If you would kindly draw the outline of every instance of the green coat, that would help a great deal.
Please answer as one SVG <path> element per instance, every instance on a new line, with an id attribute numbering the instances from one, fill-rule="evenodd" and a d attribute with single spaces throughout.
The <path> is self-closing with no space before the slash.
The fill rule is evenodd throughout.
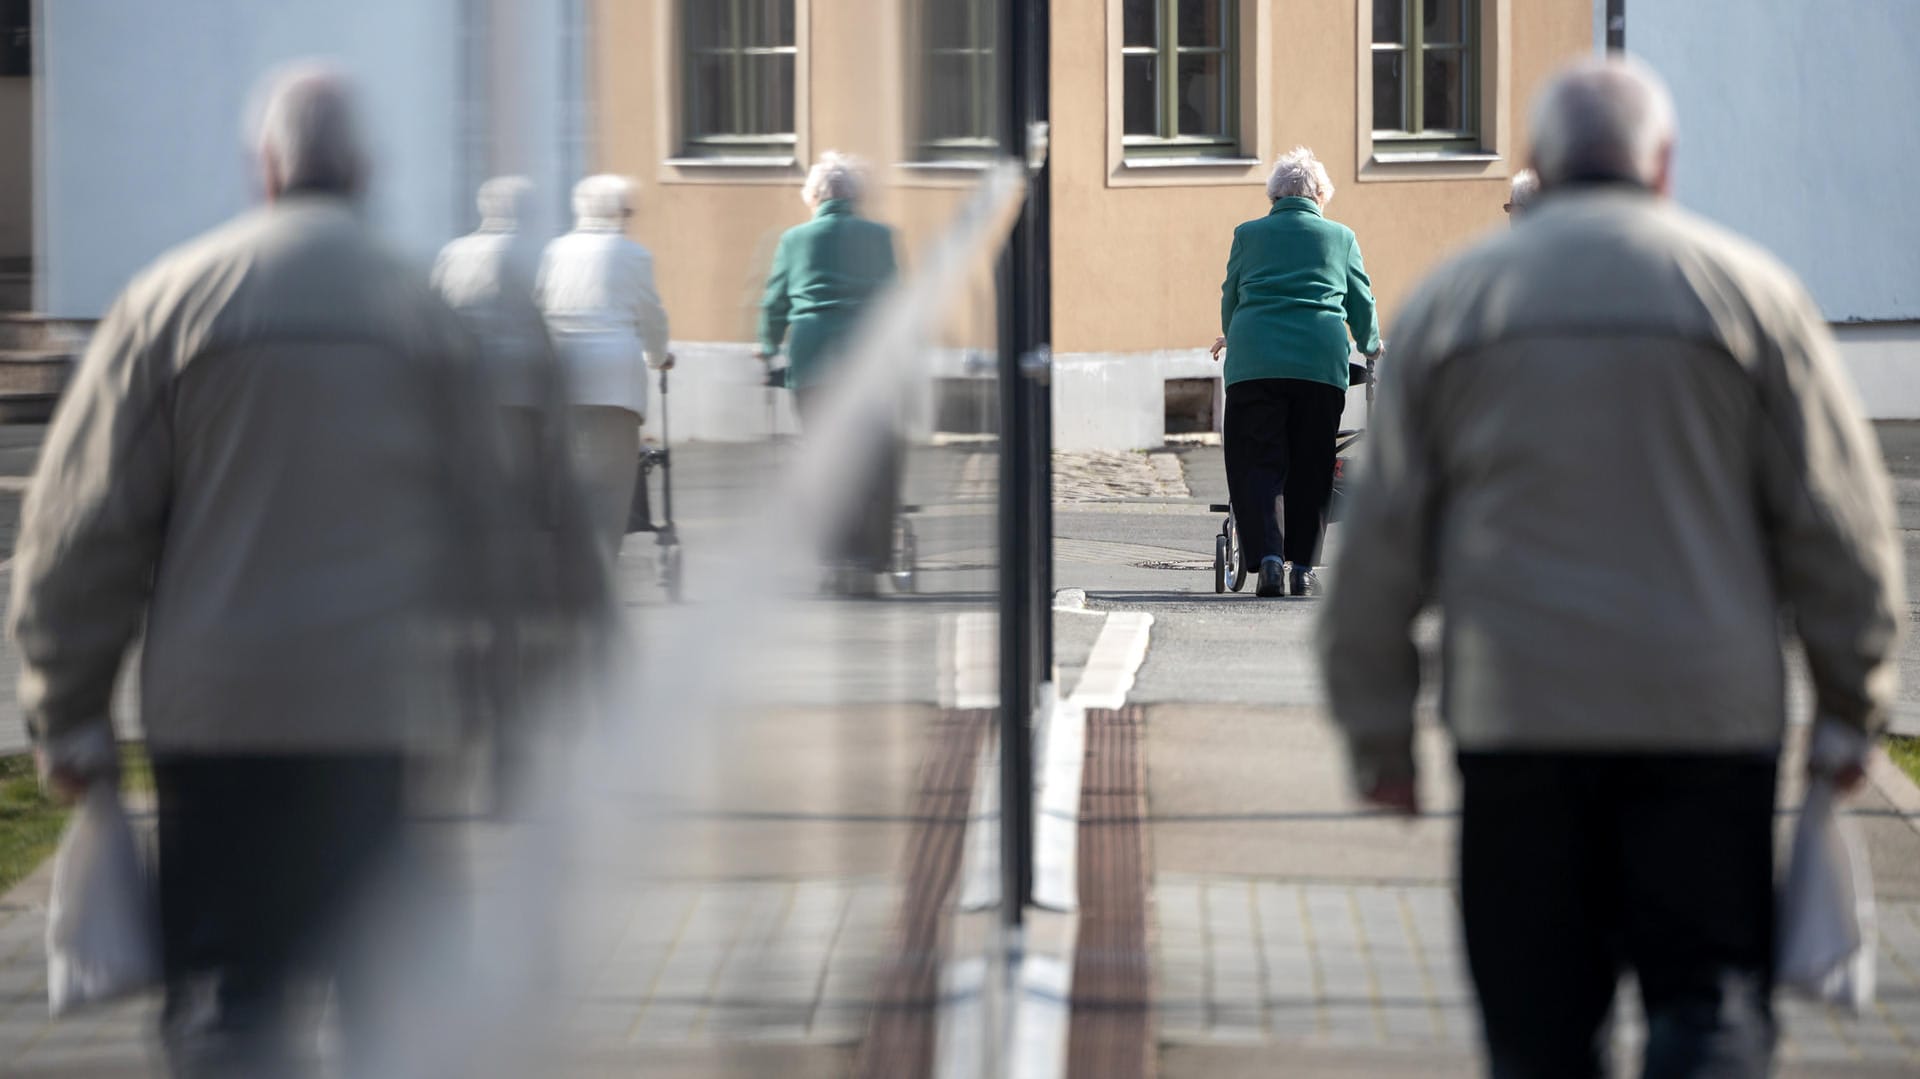
<path id="1" fill-rule="evenodd" d="M 1277 378 L 1312 380 L 1344 388 L 1348 386 L 1349 330 L 1363 353 L 1372 353 L 1380 347 L 1378 322 L 1369 282 L 1354 233 L 1344 225 L 1325 219 L 1314 199 L 1295 196 L 1276 200 L 1267 216 L 1236 227 L 1222 293 L 1222 329 L 1227 338 L 1226 383 Z"/>
<path id="2" fill-rule="evenodd" d="M 813 385 L 826 376 L 834 352 L 872 298 L 896 275 L 896 264 L 892 229 L 856 215 L 849 200 L 827 200 L 818 206 L 813 220 L 785 231 L 779 243 L 762 300 L 759 333 L 761 351 L 772 355 L 784 345 L 789 356 L 788 385 L 795 388 Z"/>

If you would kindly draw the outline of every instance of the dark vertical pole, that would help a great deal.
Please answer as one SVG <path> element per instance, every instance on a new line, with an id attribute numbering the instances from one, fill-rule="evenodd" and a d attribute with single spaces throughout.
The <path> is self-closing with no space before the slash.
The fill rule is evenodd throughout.
<path id="1" fill-rule="evenodd" d="M 1048 400 L 1045 387 L 1050 325 L 1045 167 L 1042 157 L 1031 171 L 1028 197 L 1012 235 L 999 273 L 1000 305 L 1001 502 L 1000 691 L 1002 906 L 1008 924 L 1020 924 L 1031 893 L 1033 840 L 1032 716 L 1037 682 L 1050 662 L 1049 651 L 1050 525 L 1042 518 L 1050 499 Z M 1009 155 L 1034 163 L 1037 155 L 1029 155 L 1029 133 L 1046 120 L 1046 0 L 1003 0 L 1000 6 L 1003 73 L 1002 147 Z"/>
<path id="2" fill-rule="evenodd" d="M 1606 0 L 1606 44 L 1609 52 L 1618 53 L 1625 51 L 1625 33 L 1626 29 L 1625 0 Z"/>

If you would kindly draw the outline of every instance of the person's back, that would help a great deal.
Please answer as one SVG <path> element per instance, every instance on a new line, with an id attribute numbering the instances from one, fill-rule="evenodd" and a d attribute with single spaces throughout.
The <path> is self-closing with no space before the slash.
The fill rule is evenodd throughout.
<path id="1" fill-rule="evenodd" d="M 1226 378 L 1229 382 L 1261 378 L 1306 378 L 1344 386 L 1351 349 L 1349 338 L 1349 310 L 1364 298 L 1364 315 L 1356 311 L 1355 320 L 1365 324 L 1372 320 L 1372 299 L 1350 294 L 1349 267 L 1358 263 L 1357 240 L 1349 227 L 1324 217 L 1310 198 L 1296 197 L 1278 199 L 1268 215 L 1242 224 L 1234 231 L 1232 319 L 1227 327 Z"/>
<path id="2" fill-rule="evenodd" d="M 434 641 L 459 587 L 474 584 L 448 555 L 473 548 L 476 504 L 461 495 L 451 468 L 488 470 L 492 447 L 474 444 L 492 414 L 477 380 L 460 371 L 467 343 L 450 314 L 412 273 L 379 250 L 350 206 L 335 200 L 294 198 L 252 214 L 161 262 L 131 288 L 120 309 L 165 320 L 139 329 L 153 345 L 131 357 L 134 376 L 165 396 L 170 499 L 146 633 L 141 717 L 156 748 L 397 745 L 435 732 L 407 729 L 405 722 L 426 717 L 433 679 L 446 674 Z"/>
<path id="3" fill-rule="evenodd" d="M 1620 973 L 1634 972 L 1646 1018 L 1645 1075 L 1767 1075 L 1773 1048 L 1776 802 L 1784 736 L 1783 639 L 1798 638 L 1813 686 L 1807 777 L 1840 792 L 1859 782 L 1890 703 L 1903 598 L 1887 473 L 1820 314 L 1789 272 L 1755 248 L 1671 206 L 1674 110 L 1656 75 L 1631 60 L 1590 60 L 1555 77 L 1535 104 L 1530 145 L 1542 192 L 1516 227 L 1436 269 L 1402 312 L 1319 641 L 1333 719 L 1344 728 L 1360 797 L 1403 814 L 1419 811 L 1414 716 L 1422 671 L 1411 622 L 1429 604 L 1442 613 L 1442 712 L 1457 747 L 1461 918 L 1491 1071 L 1504 1075 L 1594 1075 L 1606 1072 L 1606 1027 Z"/>
<path id="4" fill-rule="evenodd" d="M 539 284 L 543 312 L 557 328 L 597 329 L 616 328 L 638 333 L 639 328 L 633 314 L 635 293 L 642 284 L 652 289 L 652 258 L 645 248 L 617 231 L 582 229 L 558 237 L 548 244 L 541 266 Z"/>
<path id="5" fill-rule="evenodd" d="M 792 319 L 828 312 L 861 310 L 892 278 L 895 270 L 893 230 L 828 202 L 816 219 L 791 228 L 781 244 L 796 271 L 791 287 Z"/>
<path id="6" fill-rule="evenodd" d="M 1448 497 L 1434 524 L 1435 598 L 1445 611 L 1450 664 L 1445 707 L 1466 745 L 1488 738 L 1542 748 L 1767 746 L 1777 743 L 1784 714 L 1777 612 L 1783 600 L 1764 522 L 1775 515 L 1762 482 L 1778 417 L 1767 410 L 1769 391 L 1791 375 L 1769 333 L 1802 317 L 1799 289 L 1762 253 L 1642 191 L 1601 186 L 1559 192 L 1537 204 L 1524 226 L 1495 238 L 1440 272 L 1406 317 L 1421 328 L 1391 375 L 1421 399 L 1423 449 Z"/>

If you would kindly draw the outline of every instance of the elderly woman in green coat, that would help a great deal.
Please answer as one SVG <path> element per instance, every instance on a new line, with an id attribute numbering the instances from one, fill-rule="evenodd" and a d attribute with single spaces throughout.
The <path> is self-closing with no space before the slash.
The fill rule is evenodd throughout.
<path id="1" fill-rule="evenodd" d="M 762 300 L 759 331 L 760 356 L 768 362 L 784 347 L 788 357 L 786 384 L 793 392 L 803 428 L 820 422 L 823 401 L 830 390 L 838 356 L 865 310 L 897 273 L 893 230 L 857 213 L 865 188 L 863 170 L 856 158 L 829 150 L 811 170 L 801 195 L 813 212 L 812 220 L 785 231 L 779 243 Z M 876 575 L 886 570 L 890 553 L 900 471 L 898 450 L 889 450 L 870 464 L 870 486 L 831 553 L 840 591 L 871 593 Z"/>
<path id="2" fill-rule="evenodd" d="M 1334 189 L 1326 170 L 1309 149 L 1300 146 L 1278 159 L 1267 184 L 1269 214 L 1236 228 L 1222 291 L 1222 335 L 1213 346 L 1215 358 L 1226 348 L 1226 396 L 1223 439 L 1230 494 L 1245 562 L 1258 566 L 1258 596 L 1316 595 L 1319 587 L 1315 572 L 1332 486 L 1336 436 L 1348 389 L 1350 340 L 1371 357 L 1380 350 L 1380 338 L 1373 296 L 1353 231 L 1323 216 Z"/>

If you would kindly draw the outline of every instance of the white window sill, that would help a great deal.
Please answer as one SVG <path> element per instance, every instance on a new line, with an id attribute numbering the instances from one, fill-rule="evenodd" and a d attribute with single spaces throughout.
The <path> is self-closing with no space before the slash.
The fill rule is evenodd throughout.
<path id="1" fill-rule="evenodd" d="M 703 169 L 726 170 L 753 169 L 758 170 L 791 170 L 797 166 L 798 160 L 794 157 L 747 155 L 682 157 L 667 158 L 664 165 L 680 169 Z"/>
<path id="2" fill-rule="evenodd" d="M 930 173 L 956 172 L 967 173 L 975 173 L 984 172 L 997 162 L 998 158 L 982 158 L 978 159 L 956 158 L 907 161 L 898 163 L 898 167 L 911 172 Z"/>
<path id="3" fill-rule="evenodd" d="M 1181 169 L 1226 168 L 1244 169 L 1262 164 L 1259 158 L 1245 157 L 1169 156 L 1134 157 L 1123 157 L 1122 165 L 1128 169 Z"/>
<path id="4" fill-rule="evenodd" d="M 1381 165 L 1414 164 L 1485 164 L 1500 161 L 1501 157 L 1497 154 L 1480 152 L 1446 152 L 1442 151 L 1392 152 L 1375 152 L 1370 163 Z"/>

